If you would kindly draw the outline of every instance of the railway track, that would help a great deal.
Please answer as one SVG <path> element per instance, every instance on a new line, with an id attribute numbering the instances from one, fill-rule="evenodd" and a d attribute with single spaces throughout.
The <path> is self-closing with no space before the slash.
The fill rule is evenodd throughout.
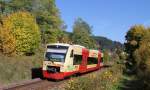
<path id="1" fill-rule="evenodd" d="M 6 86 L 3 87 L 2 90 L 50 90 L 55 88 L 57 88 L 55 87 L 60 88 L 56 86 L 62 86 L 60 85 L 64 82 L 63 81 L 57 82 L 45 80 L 42 80 L 39 78 L 36 79 L 30 80 L 21 82 L 19 83 L 13 84 Z"/>
<path id="2" fill-rule="evenodd" d="M 18 83 L 13 84 L 6 86 L 5 86 L 1 88 L 0 89 L 1 90 L 62 90 L 64 85 L 63 86 L 64 82 L 66 82 L 70 79 L 63 80 L 58 82 L 50 80 L 43 80 L 39 78 L 37 78 L 35 79 L 29 80 Z M 106 70 L 108 68 L 112 66 L 107 66 L 105 67 L 104 67 L 101 69 L 97 71 L 91 73 L 94 73 L 99 71 L 102 72 Z M 83 77 L 87 74 L 84 74 L 78 77 L 75 78 Z M 90 74 L 90 73 L 86 73 L 89 74 Z"/>

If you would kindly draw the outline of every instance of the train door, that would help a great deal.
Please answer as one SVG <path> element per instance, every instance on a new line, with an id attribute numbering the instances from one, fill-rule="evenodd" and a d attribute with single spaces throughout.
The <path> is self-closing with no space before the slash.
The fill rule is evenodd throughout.
<path id="1" fill-rule="evenodd" d="M 72 72 L 76 70 L 74 64 L 73 66 L 74 55 L 74 51 L 72 46 L 70 46 L 67 53 L 64 66 L 64 72 Z"/>

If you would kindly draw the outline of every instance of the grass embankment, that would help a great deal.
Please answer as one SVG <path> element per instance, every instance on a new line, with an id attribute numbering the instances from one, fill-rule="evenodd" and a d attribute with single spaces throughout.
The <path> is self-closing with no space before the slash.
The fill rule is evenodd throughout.
<path id="1" fill-rule="evenodd" d="M 30 56 L 22 56 L 8 57 L 0 54 L 0 83 L 3 84 L 7 84 L 14 83 L 18 82 L 22 80 L 27 80 L 32 78 L 32 68 L 36 68 L 41 66 L 42 64 L 43 57 L 43 53 L 37 53 L 36 55 Z"/>
<path id="2" fill-rule="evenodd" d="M 122 71 L 121 67 L 122 69 L 121 65 L 119 65 L 115 64 L 114 66 L 113 64 L 113 67 L 108 68 L 105 70 L 100 71 L 86 75 L 83 77 L 81 77 L 73 79 L 66 83 L 65 89 L 68 90 L 119 90 L 120 83 L 122 76 Z"/>

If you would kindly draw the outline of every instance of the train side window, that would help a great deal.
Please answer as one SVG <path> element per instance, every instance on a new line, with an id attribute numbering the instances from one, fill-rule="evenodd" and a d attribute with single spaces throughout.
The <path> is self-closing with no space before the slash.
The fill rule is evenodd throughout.
<path id="1" fill-rule="evenodd" d="M 74 55 L 73 65 L 77 65 L 81 64 L 82 60 L 82 55 Z"/>
<path id="2" fill-rule="evenodd" d="M 93 64 L 98 64 L 98 58 L 90 57 L 88 57 L 87 63 L 88 65 Z"/>
<path id="3" fill-rule="evenodd" d="M 70 57 L 73 57 L 73 49 L 70 54 Z"/>

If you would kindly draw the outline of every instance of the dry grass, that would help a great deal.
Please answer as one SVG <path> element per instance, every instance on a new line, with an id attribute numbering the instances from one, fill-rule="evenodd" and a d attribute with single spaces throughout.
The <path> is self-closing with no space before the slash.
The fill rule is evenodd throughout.
<path id="1" fill-rule="evenodd" d="M 43 53 L 37 53 L 36 55 L 32 56 L 22 56 L 8 57 L 1 54 L 0 55 L 0 83 L 2 84 L 6 84 L 18 82 L 22 80 L 24 80 L 31 79 L 32 75 L 31 72 L 32 72 L 31 70 L 32 68 L 41 67 L 43 58 Z"/>

